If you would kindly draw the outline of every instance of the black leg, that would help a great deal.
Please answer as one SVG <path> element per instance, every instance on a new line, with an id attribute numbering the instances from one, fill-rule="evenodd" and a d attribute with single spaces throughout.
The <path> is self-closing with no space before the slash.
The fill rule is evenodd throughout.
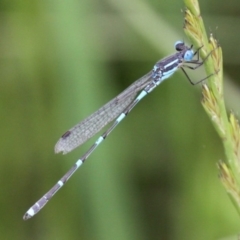
<path id="1" fill-rule="evenodd" d="M 203 47 L 199 47 L 201 48 L 198 48 L 194 54 L 194 57 L 197 53 L 197 59 L 195 60 L 187 61 L 184 63 L 188 63 L 196 65 L 194 66 L 182 65 L 181 68 L 183 72 L 187 78 L 189 82 L 193 85 L 199 84 L 201 82 L 207 79 L 217 73 L 219 72 L 213 73 L 202 79 L 196 82 L 193 82 L 190 78 L 186 72 L 184 68 L 188 68 L 192 70 L 194 70 L 198 68 L 204 64 L 204 63 L 212 53 L 214 51 L 218 48 L 218 47 L 214 49 L 201 61 L 199 61 L 199 50 Z"/>
<path id="2" fill-rule="evenodd" d="M 200 57 L 199 53 L 200 49 L 204 46 L 199 47 L 196 51 L 195 51 L 193 56 L 195 56 L 197 53 L 197 59 L 191 61 L 192 63 L 196 63 L 199 62 Z"/>
<path id="3" fill-rule="evenodd" d="M 203 65 L 204 62 L 200 62 L 196 63 L 192 63 L 197 65 L 193 67 L 194 66 L 183 65 L 180 67 L 188 68 L 192 70 L 194 70 L 198 68 Z"/>
<path id="4" fill-rule="evenodd" d="M 183 67 L 185 67 L 189 68 L 193 70 L 199 68 L 208 58 L 212 53 L 212 52 L 216 50 L 218 48 L 213 49 L 202 61 L 199 61 L 199 50 L 203 47 L 201 47 L 193 54 L 196 55 L 197 53 L 197 58 L 196 60 L 186 61 L 184 62 L 186 63 L 195 64 L 198 66 L 192 67 L 187 65 L 183 65 Z"/>
<path id="5" fill-rule="evenodd" d="M 200 83 L 201 82 L 202 82 L 212 76 L 216 74 L 217 73 L 213 73 L 202 79 L 196 82 L 193 82 L 190 78 L 182 66 L 181 69 L 187 78 L 188 80 L 192 85 L 196 85 Z"/>

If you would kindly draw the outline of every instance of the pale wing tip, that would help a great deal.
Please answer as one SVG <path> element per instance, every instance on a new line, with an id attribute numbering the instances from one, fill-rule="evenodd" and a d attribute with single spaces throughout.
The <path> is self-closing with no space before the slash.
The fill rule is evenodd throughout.
<path id="1" fill-rule="evenodd" d="M 66 154 L 72 150 L 68 145 L 67 142 L 68 137 L 71 135 L 71 131 L 68 131 L 64 133 L 61 137 L 56 144 L 54 149 L 55 153 L 61 153 L 62 151 L 62 154 Z"/>
<path id="2" fill-rule="evenodd" d="M 59 140 L 56 144 L 54 148 L 54 150 L 56 154 L 59 153 L 66 154 L 72 150 L 70 150 L 66 149 L 66 147 L 63 141 L 62 142 L 62 138 L 60 139 Z"/>
<path id="3" fill-rule="evenodd" d="M 55 146 L 54 151 L 55 149 L 55 153 L 59 153 L 62 152 L 62 154 L 66 154 L 70 152 L 79 146 L 88 139 L 86 138 L 80 138 L 70 130 L 68 131 L 62 135 L 62 136 L 58 141 Z"/>

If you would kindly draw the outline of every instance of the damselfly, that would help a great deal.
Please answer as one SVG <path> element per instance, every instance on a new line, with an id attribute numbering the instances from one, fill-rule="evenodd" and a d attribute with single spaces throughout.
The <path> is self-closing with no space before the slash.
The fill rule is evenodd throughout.
<path id="1" fill-rule="evenodd" d="M 159 61 L 154 65 L 153 70 L 133 83 L 125 90 L 116 97 L 102 107 L 84 120 L 63 134 L 55 146 L 55 152 L 57 153 L 61 152 L 65 154 L 71 151 L 86 141 L 102 129 L 102 128 L 115 119 L 113 123 L 97 140 L 89 149 L 59 181 L 41 198 L 26 212 L 23 218 L 25 220 L 29 219 L 39 212 L 54 195 L 69 179 L 91 154 L 100 144 L 128 114 L 138 103 L 141 100 L 149 93 L 155 89 L 164 80 L 168 78 L 180 68 L 183 71 L 190 83 L 194 85 L 208 78 L 208 76 L 195 83 L 189 78 L 184 68 L 188 68 L 194 70 L 201 66 L 204 62 L 211 54 L 211 51 L 202 62 L 199 57 L 199 51 L 201 48 L 194 52 L 191 47 L 186 46 L 183 42 L 179 41 L 175 43 L 175 48 L 177 52 Z M 194 60 L 194 55 L 197 58 Z M 138 96 L 136 95 L 140 92 Z"/>

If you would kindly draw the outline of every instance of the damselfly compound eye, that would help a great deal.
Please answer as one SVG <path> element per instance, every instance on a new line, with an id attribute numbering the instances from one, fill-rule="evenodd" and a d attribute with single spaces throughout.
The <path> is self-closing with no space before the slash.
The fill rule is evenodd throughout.
<path id="1" fill-rule="evenodd" d="M 193 51 L 191 50 L 187 50 L 184 55 L 184 60 L 187 61 L 191 61 L 194 55 Z"/>
<path id="2" fill-rule="evenodd" d="M 184 49 L 185 45 L 182 41 L 177 41 L 175 44 L 175 49 L 178 51 L 182 51 Z"/>

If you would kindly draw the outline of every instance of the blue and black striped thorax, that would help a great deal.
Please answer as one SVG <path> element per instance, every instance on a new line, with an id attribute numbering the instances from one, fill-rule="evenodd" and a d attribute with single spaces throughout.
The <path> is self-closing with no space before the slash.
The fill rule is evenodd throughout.
<path id="1" fill-rule="evenodd" d="M 181 67 L 184 62 L 189 62 L 193 59 L 194 55 L 194 53 L 192 49 L 192 45 L 191 47 L 186 46 L 183 42 L 179 41 L 178 40 L 175 44 L 176 53 L 165 58 L 159 61 L 155 64 L 153 69 L 152 72 L 152 77 L 154 81 L 157 85 L 167 78 L 169 78 L 177 69 Z"/>

